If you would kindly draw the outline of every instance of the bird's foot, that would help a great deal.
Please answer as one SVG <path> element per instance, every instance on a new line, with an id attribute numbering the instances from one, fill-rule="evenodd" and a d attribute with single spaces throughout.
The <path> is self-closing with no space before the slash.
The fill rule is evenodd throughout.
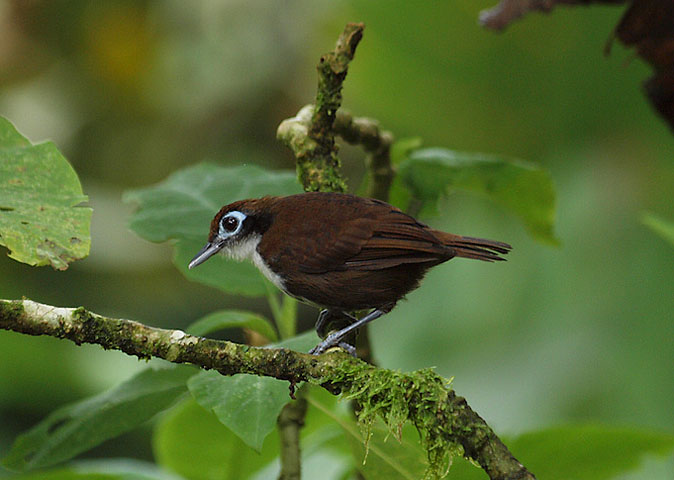
<path id="1" fill-rule="evenodd" d="M 342 340 L 344 335 L 340 335 L 340 332 L 334 332 L 327 336 L 325 339 L 312 349 L 308 352 L 313 355 L 319 355 L 323 353 L 332 348 L 337 347 L 341 348 L 347 351 L 352 357 L 357 357 L 356 352 L 356 348 L 352 345 Z"/>

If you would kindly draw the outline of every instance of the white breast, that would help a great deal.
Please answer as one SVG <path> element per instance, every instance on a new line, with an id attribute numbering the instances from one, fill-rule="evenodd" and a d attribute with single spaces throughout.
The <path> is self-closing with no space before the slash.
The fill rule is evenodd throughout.
<path id="1" fill-rule="evenodd" d="M 285 286 L 281 277 L 270 269 L 256 249 L 261 239 L 261 235 L 254 235 L 241 242 L 226 249 L 226 254 L 230 257 L 236 260 L 251 260 L 254 264 L 265 277 L 278 288 L 285 292 Z"/>

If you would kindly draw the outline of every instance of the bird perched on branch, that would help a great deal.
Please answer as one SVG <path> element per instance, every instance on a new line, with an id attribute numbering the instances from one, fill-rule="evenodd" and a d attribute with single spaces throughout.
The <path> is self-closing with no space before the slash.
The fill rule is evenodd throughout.
<path id="1" fill-rule="evenodd" d="M 501 242 L 452 234 L 433 229 L 385 202 L 344 194 L 315 192 L 288 196 L 241 200 L 222 207 L 212 220 L 207 244 L 196 255 L 188 266 L 192 269 L 220 251 L 237 260 L 250 259 L 270 281 L 287 294 L 299 300 L 322 308 L 316 326 L 319 336 L 324 337 L 326 327 L 337 318 L 346 319 L 347 326 L 328 335 L 310 353 L 319 354 L 334 346 L 341 346 L 353 354 L 355 349 L 343 341 L 351 332 L 392 310 L 398 301 L 418 286 L 428 269 L 455 257 L 492 261 L 504 260 L 501 255 L 508 253 L 512 246 Z M 350 313 L 361 310 L 371 310 L 359 320 Z"/>

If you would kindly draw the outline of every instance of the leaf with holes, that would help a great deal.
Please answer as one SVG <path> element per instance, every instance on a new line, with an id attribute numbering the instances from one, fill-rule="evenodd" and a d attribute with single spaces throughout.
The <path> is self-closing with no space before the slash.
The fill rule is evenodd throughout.
<path id="1" fill-rule="evenodd" d="M 178 268 L 188 279 L 219 288 L 227 293 L 261 297 L 267 293 L 263 278 L 252 265 L 246 262 L 239 263 L 217 256 L 195 269 L 188 270 L 187 263 L 207 241 L 211 219 L 221 207 L 237 200 L 272 195 L 285 195 L 302 192 L 294 172 L 289 171 L 271 171 L 255 166 L 227 167 L 204 163 L 178 171 L 162 182 L 152 187 L 126 192 L 123 200 L 137 204 L 138 208 L 130 220 L 130 228 L 148 241 L 159 242 L 175 240 L 174 262 Z"/>
<path id="2" fill-rule="evenodd" d="M 10 250 L 9 256 L 18 261 L 36 266 L 51 265 L 54 269 L 65 270 L 72 261 L 88 256 L 90 245 L 90 233 L 91 209 L 79 205 L 87 201 L 75 172 L 53 143 L 49 142 L 33 145 L 15 129 L 9 121 L 0 116 L 0 243 Z"/>

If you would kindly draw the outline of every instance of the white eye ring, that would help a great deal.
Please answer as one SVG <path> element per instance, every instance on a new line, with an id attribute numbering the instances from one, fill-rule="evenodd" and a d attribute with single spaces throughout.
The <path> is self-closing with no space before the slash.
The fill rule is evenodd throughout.
<path id="1" fill-rule="evenodd" d="M 224 239 L 236 235 L 241 229 L 243 225 L 243 221 L 248 217 L 245 214 L 239 211 L 232 211 L 223 216 L 220 221 L 219 230 L 219 237 Z M 236 225 L 234 229 L 230 229 L 226 228 L 226 222 L 231 219 L 235 219 L 237 223 L 230 223 L 229 227 Z"/>

